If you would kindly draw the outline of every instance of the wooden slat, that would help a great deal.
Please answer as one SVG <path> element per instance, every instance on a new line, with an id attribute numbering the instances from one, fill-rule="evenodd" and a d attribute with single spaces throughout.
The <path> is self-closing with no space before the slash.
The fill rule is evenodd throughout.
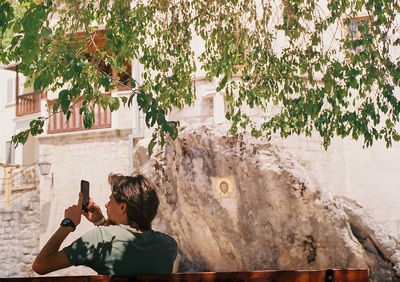
<path id="1" fill-rule="evenodd" d="M 334 270 L 334 272 L 335 282 L 353 282 L 364 281 L 368 281 L 368 272 L 367 270 L 363 271 L 357 270 L 343 269 L 345 270 Z"/>
<path id="2" fill-rule="evenodd" d="M 49 134 L 56 133 L 68 132 L 81 131 L 85 130 L 83 124 L 82 117 L 79 113 L 79 110 L 82 104 L 82 101 L 80 101 L 74 105 L 72 114 L 69 121 L 66 124 L 66 119 L 62 112 L 59 112 L 55 114 L 50 118 L 49 123 L 48 132 Z M 95 121 L 92 129 L 111 128 L 111 113 L 108 107 L 105 111 L 101 106 L 97 105 L 96 106 Z M 55 100 L 48 101 L 49 107 L 49 112 L 51 114 L 54 103 L 57 101 Z M 106 95 L 110 95 L 109 93 Z"/>
<path id="3" fill-rule="evenodd" d="M 29 94 L 17 95 L 16 99 L 16 116 L 22 116 L 34 113 L 40 112 L 41 93 L 27 93 Z"/>
<path id="4" fill-rule="evenodd" d="M 0 278 L 0 282 L 82 282 L 126 282 L 135 281 L 139 282 L 162 281 L 187 282 L 210 281 L 248 281 L 255 282 L 262 281 L 297 282 L 324 282 L 328 281 L 343 282 L 368 282 L 368 274 L 367 270 L 361 269 L 354 270 L 344 269 L 337 270 L 284 271 L 264 271 L 242 272 L 209 272 L 187 273 L 166 274 L 154 275 L 120 276 L 82 276 L 54 277 L 16 278 Z M 327 279 L 327 274 L 334 274 L 334 280 Z"/>

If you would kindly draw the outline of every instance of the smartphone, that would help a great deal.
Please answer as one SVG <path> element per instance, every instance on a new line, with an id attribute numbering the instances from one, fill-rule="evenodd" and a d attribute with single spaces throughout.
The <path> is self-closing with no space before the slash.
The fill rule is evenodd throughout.
<path id="1" fill-rule="evenodd" d="M 85 180 L 81 180 L 81 191 L 83 196 L 82 205 L 82 209 L 87 212 L 88 212 L 88 209 L 87 209 L 89 201 L 89 182 Z"/>

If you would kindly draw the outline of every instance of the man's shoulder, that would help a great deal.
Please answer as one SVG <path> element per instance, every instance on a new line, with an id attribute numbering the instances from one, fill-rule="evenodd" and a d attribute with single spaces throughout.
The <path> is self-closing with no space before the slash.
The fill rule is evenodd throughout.
<path id="1" fill-rule="evenodd" d="M 119 225 L 111 225 L 107 226 L 100 226 L 96 227 L 97 231 L 98 232 L 102 234 L 102 236 L 105 240 L 110 239 L 117 237 L 120 239 L 130 239 L 136 236 L 134 236 L 134 232 L 125 226 Z"/>
<path id="2" fill-rule="evenodd" d="M 157 244 L 156 242 L 164 246 L 168 246 L 172 248 L 177 248 L 177 243 L 173 237 L 164 233 L 159 231 L 149 230 L 142 233 L 138 233 L 134 228 L 124 225 L 112 225 L 108 226 L 102 226 L 96 227 L 98 233 L 100 233 L 104 241 L 114 240 L 123 241 L 134 241 L 141 245 L 140 242 L 153 241 L 153 243 Z"/>
<path id="3" fill-rule="evenodd" d="M 171 236 L 159 231 L 152 231 L 155 237 L 156 237 L 160 240 L 164 241 L 167 244 L 173 245 L 173 246 L 177 247 L 177 243 L 173 237 L 171 237 Z"/>

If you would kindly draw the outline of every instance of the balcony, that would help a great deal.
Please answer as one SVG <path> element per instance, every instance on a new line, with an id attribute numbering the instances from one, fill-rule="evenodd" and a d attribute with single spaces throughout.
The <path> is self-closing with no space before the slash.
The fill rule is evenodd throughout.
<path id="1" fill-rule="evenodd" d="M 41 96 L 42 93 L 29 93 L 25 94 L 17 95 L 16 100 L 16 116 L 19 117 L 26 115 L 27 115 L 40 112 Z"/>
<path id="2" fill-rule="evenodd" d="M 37 189 L 39 182 L 39 176 L 37 168 L 37 162 L 29 164 L 20 166 L 15 164 L 6 164 L 0 163 L 0 168 L 3 167 L 3 169 L 0 173 L 0 191 L 4 191 L 4 201 L 5 207 L 10 207 L 12 202 L 18 200 L 20 196 L 27 192 Z"/>
<path id="3" fill-rule="evenodd" d="M 79 109 L 81 108 L 82 101 L 80 101 L 73 106 L 71 117 L 67 122 L 65 115 L 60 111 L 55 113 L 50 117 L 49 122 L 48 129 L 47 133 L 50 134 L 66 132 L 70 132 L 81 131 L 85 130 L 82 119 L 82 117 L 79 113 Z M 111 128 L 111 113 L 109 107 L 105 110 L 99 105 L 95 105 L 95 117 L 94 126 L 90 129 L 96 129 Z M 48 101 L 49 109 L 49 113 L 52 114 L 53 106 L 56 100 Z"/>

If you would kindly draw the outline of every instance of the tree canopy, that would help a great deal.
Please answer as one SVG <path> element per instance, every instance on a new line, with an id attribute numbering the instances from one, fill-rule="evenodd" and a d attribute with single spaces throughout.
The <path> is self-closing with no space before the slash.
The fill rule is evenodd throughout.
<path id="1" fill-rule="evenodd" d="M 260 0 L 149 0 L 145 1 L 111 0 L 18 0 L 18 6 L 7 0 L 0 0 L 0 25 L 3 37 L 12 30 L 12 40 L 3 40 L 1 58 L 2 63 L 19 62 L 18 70 L 31 79 L 35 90 L 61 90 L 53 111 L 61 110 L 69 119 L 73 103 L 83 97 L 85 101 L 80 111 L 87 129 L 93 125 L 95 103 L 116 111 L 121 103 L 130 105 L 135 96 L 145 117 L 146 126 L 156 128 L 150 147 L 156 142 L 164 143 L 166 132 L 175 140 L 180 123 L 166 119 L 172 108 L 182 109 L 193 104 L 196 93 L 194 78 L 197 69 L 201 68 L 209 79 L 218 78 L 217 91 L 225 92 L 227 104 L 226 118 L 232 123 L 231 134 L 246 131 L 257 137 L 278 133 L 283 137 L 303 133 L 308 136 L 315 132 L 320 134 L 326 148 L 334 136 L 362 138 L 365 146 L 371 146 L 374 140 L 384 139 L 388 147 L 400 138 L 398 131 L 400 106 L 398 89 L 400 76 L 399 47 L 400 43 L 399 18 L 400 6 L 398 1 L 354 0 L 333 0 L 329 1 L 295 0 L 270 1 Z M 126 73 L 126 61 L 138 60 L 143 65 L 142 84 L 132 79 L 130 84 L 131 96 L 118 98 L 105 95 L 103 89 L 113 88 L 122 83 L 121 76 L 112 77 L 100 67 L 104 63 L 121 74 Z M 14 142 L 24 142 L 29 134 L 36 135 L 43 131 L 44 119 L 40 118 L 31 122 L 31 128 L 13 137 Z M 96 43 L 95 34 L 104 29 L 105 44 Z M 253 118 L 249 113 L 249 108 L 265 113 L 264 118 Z M 193 38 L 201 37 L 202 46 L 193 46 Z"/>

